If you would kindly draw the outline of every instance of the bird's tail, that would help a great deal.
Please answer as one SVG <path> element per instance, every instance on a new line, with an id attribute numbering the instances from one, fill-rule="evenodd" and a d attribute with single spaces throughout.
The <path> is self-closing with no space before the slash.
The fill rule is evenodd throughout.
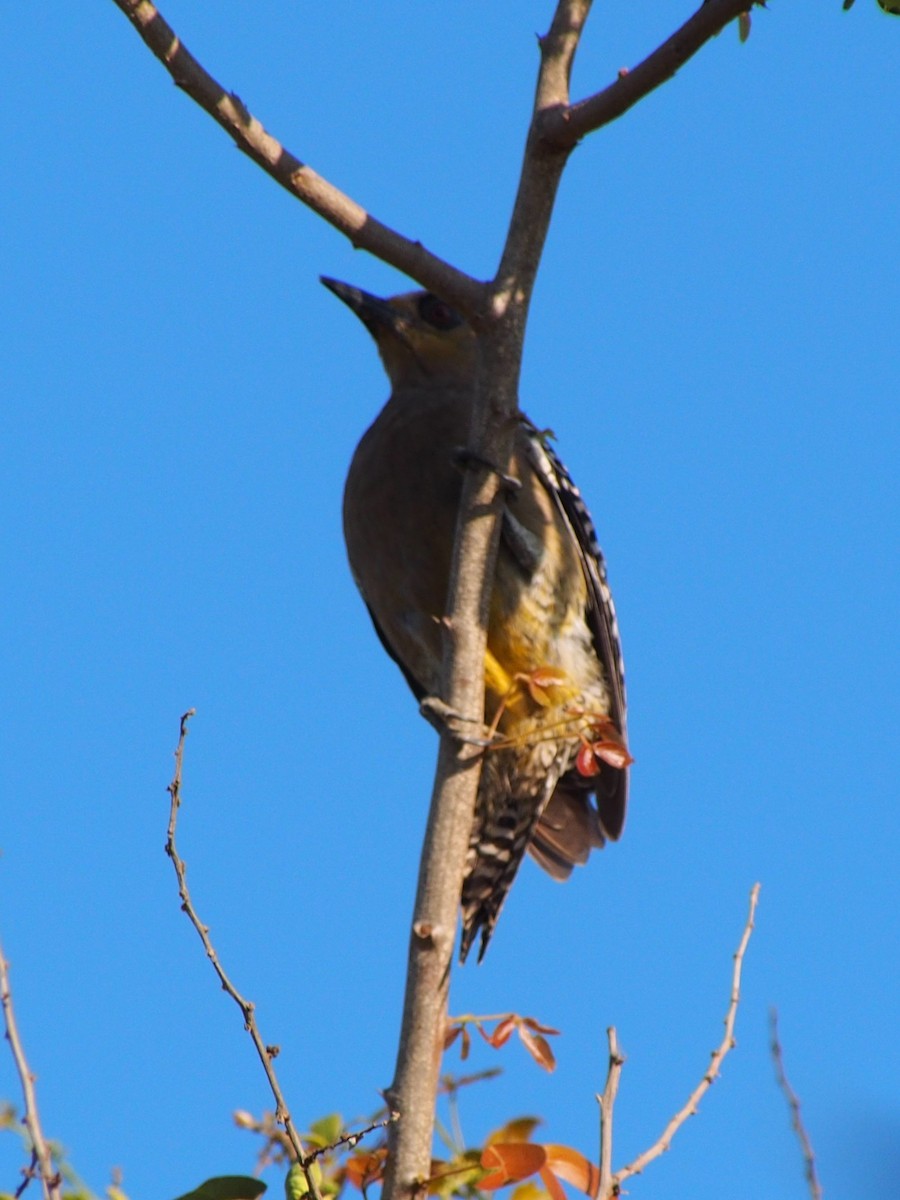
<path id="1" fill-rule="evenodd" d="M 494 772 L 484 770 L 479 791 L 478 809 L 470 842 L 461 899 L 463 929 L 460 947 L 460 961 L 464 963 L 476 936 L 481 935 L 478 962 L 483 959 L 502 907 L 539 821 L 556 785 L 559 772 L 551 772 L 542 782 L 541 791 L 535 794 L 511 787 Z"/>

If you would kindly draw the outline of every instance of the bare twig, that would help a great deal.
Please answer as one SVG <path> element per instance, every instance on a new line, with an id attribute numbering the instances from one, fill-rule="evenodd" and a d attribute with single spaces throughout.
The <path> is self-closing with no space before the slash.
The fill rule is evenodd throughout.
<path id="1" fill-rule="evenodd" d="M 607 1031 L 609 1050 L 609 1061 L 607 1078 L 603 1093 L 597 1095 L 600 1112 L 600 1175 L 598 1196 L 604 1200 L 612 1193 L 613 1112 L 624 1060 L 619 1047 L 615 1027 L 609 1027 Z"/>
<path id="2" fill-rule="evenodd" d="M 385 1129 L 398 1119 L 398 1113 L 390 1112 L 385 1118 L 371 1123 L 359 1130 L 341 1135 L 330 1144 L 313 1150 L 308 1155 L 308 1159 L 311 1160 L 345 1146 L 349 1149 L 353 1149 L 369 1134 L 380 1129 Z"/>
<path id="3" fill-rule="evenodd" d="M 9 965 L 0 946 L 0 993 L 5 1023 L 5 1037 L 9 1043 L 22 1088 L 25 1108 L 24 1121 L 31 1142 L 32 1161 L 22 1172 L 24 1178 L 16 1193 L 17 1198 L 23 1192 L 32 1178 L 39 1176 L 45 1200 L 59 1200 L 61 1180 L 60 1172 L 54 1168 L 51 1153 L 43 1134 L 37 1104 L 35 1088 L 35 1077 L 29 1068 L 16 1022 L 9 978 Z"/>
<path id="4" fill-rule="evenodd" d="M 224 970 L 209 936 L 209 927 L 202 922 L 194 907 L 187 884 L 185 863 L 178 854 L 175 838 L 178 812 L 181 804 L 181 788 L 184 748 L 189 722 L 196 710 L 190 709 L 181 716 L 179 741 L 175 753 L 175 773 L 168 788 L 171 803 L 165 848 L 176 872 L 181 906 L 201 938 L 205 951 L 225 991 L 235 1002 L 241 1011 L 246 1029 L 252 1040 L 264 1069 L 276 1106 L 275 1118 L 285 1131 L 297 1160 L 302 1165 L 312 1200 L 322 1200 L 317 1184 L 309 1168 L 315 1156 L 307 1154 L 288 1110 L 272 1062 L 279 1048 L 265 1043 L 260 1033 L 255 1016 L 255 1005 L 240 994 Z"/>
<path id="5" fill-rule="evenodd" d="M 482 285 L 427 250 L 420 242 L 408 239 L 371 216 L 365 209 L 306 165 L 273 137 L 235 94 L 227 91 L 195 58 L 149 0 L 114 0 L 155 56 L 169 72 L 177 86 L 195 101 L 233 138 L 236 145 L 279 184 L 345 235 L 356 248 L 363 248 L 443 296 L 468 316 L 483 302 Z"/>
<path id="6" fill-rule="evenodd" d="M 812 1144 L 801 1117 L 799 1098 L 789 1082 L 784 1069 L 782 1049 L 779 1038 L 777 1010 L 773 1007 L 770 1011 L 770 1047 L 778 1084 L 789 1106 L 792 1126 L 800 1144 L 805 1164 L 805 1175 L 812 1200 L 821 1200 L 823 1191 L 817 1175 L 815 1156 Z"/>
<path id="7" fill-rule="evenodd" d="M 727 25 L 761 0 L 705 0 L 701 7 L 669 38 L 634 68 L 620 73 L 618 78 L 606 88 L 583 100 L 547 111 L 541 123 L 541 135 L 549 142 L 562 147 L 572 147 L 583 137 L 615 120 L 648 94 L 673 77 L 680 68 Z"/>
<path id="8" fill-rule="evenodd" d="M 741 971 L 744 957 L 754 926 L 754 919 L 760 888 L 758 883 L 753 886 L 750 895 L 749 912 L 742 936 L 734 957 L 730 1002 L 725 1019 L 725 1034 L 718 1048 L 713 1052 L 709 1066 L 701 1081 L 692 1093 L 684 1107 L 672 1118 L 657 1141 L 633 1161 L 614 1175 L 611 1182 L 612 1194 L 617 1194 L 626 1179 L 641 1172 L 647 1165 L 667 1150 L 675 1134 L 688 1118 L 696 1113 L 700 1101 L 717 1077 L 724 1059 L 735 1044 L 734 1027 L 740 996 Z"/>

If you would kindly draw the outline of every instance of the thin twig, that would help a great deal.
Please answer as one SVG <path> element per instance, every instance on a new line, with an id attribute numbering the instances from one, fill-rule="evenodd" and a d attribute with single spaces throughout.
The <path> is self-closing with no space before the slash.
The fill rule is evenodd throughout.
<path id="1" fill-rule="evenodd" d="M 667 1150 L 675 1134 L 688 1118 L 696 1113 L 700 1101 L 717 1077 L 723 1061 L 731 1049 L 735 1046 L 734 1027 L 740 996 L 741 971 L 744 957 L 754 926 L 754 919 L 761 884 L 756 883 L 751 890 L 748 916 L 740 942 L 734 957 L 730 1002 L 725 1019 L 725 1034 L 718 1048 L 712 1053 L 711 1062 L 701 1081 L 692 1093 L 684 1107 L 672 1118 L 657 1141 L 633 1161 L 612 1177 L 612 1192 L 616 1195 L 625 1179 L 641 1172 L 647 1165 Z"/>
<path id="2" fill-rule="evenodd" d="M 621 72 L 612 84 L 585 99 L 549 110 L 545 113 L 541 126 L 541 135 L 552 145 L 571 148 L 581 139 L 618 118 L 650 93 L 673 77 L 680 68 L 727 25 L 755 4 L 765 0 L 704 0 L 703 4 L 679 29 L 635 67 Z"/>
<path id="3" fill-rule="evenodd" d="M 600 1110 L 600 1177 L 598 1196 L 604 1200 L 612 1193 L 613 1112 L 624 1059 L 619 1048 L 616 1027 L 610 1026 L 607 1031 L 609 1050 L 608 1073 L 603 1093 L 596 1096 Z"/>
<path id="4" fill-rule="evenodd" d="M 420 242 L 409 239 L 374 218 L 364 208 L 301 161 L 269 133 L 235 93 L 229 92 L 199 63 L 149 0 L 113 0 L 178 86 L 205 111 L 232 137 L 237 147 L 284 188 L 347 237 L 355 248 L 363 248 L 440 295 L 468 316 L 484 302 L 484 286 L 427 250 Z"/>
<path id="5" fill-rule="evenodd" d="M 15 1018 L 9 976 L 9 964 L 0 945 L 0 993 L 5 1023 L 5 1036 L 9 1043 L 22 1088 L 25 1108 L 24 1121 L 31 1141 L 32 1153 L 32 1163 L 22 1171 L 24 1180 L 15 1194 L 20 1196 L 34 1176 L 40 1177 L 44 1200 L 59 1200 L 61 1179 L 59 1171 L 54 1169 L 51 1152 L 44 1137 L 39 1115 L 34 1084 L 36 1079 L 29 1068 Z"/>
<path id="6" fill-rule="evenodd" d="M 322 1200 L 318 1187 L 309 1166 L 316 1155 L 307 1155 L 286 1104 L 272 1062 L 278 1051 L 277 1047 L 265 1043 L 260 1033 L 255 1016 L 255 1005 L 240 994 L 225 971 L 209 936 L 209 927 L 202 922 L 194 907 L 187 884 L 185 864 L 177 852 L 175 837 L 178 812 L 181 802 L 181 788 L 184 747 L 190 718 L 195 715 L 195 709 L 190 709 L 181 716 L 179 740 L 175 754 L 175 773 L 168 789 L 171 803 L 165 849 L 175 868 L 182 908 L 199 934 L 207 955 L 226 993 L 231 996 L 241 1011 L 246 1029 L 252 1040 L 264 1069 L 276 1104 L 275 1120 L 284 1128 L 297 1160 L 302 1165 L 312 1200 Z"/>
<path id="7" fill-rule="evenodd" d="M 778 1084 L 787 1101 L 790 1110 L 792 1127 L 800 1143 L 805 1165 L 805 1175 L 812 1200 L 821 1200 L 823 1191 L 817 1175 L 815 1156 L 812 1144 L 801 1117 L 799 1098 L 789 1082 L 784 1069 L 782 1050 L 778 1033 L 778 1018 L 776 1008 L 771 1008 L 770 1015 L 771 1052 Z"/>
<path id="8" fill-rule="evenodd" d="M 390 1112 L 385 1118 L 371 1123 L 360 1130 L 341 1135 L 328 1145 L 310 1151 L 307 1156 L 308 1161 L 312 1161 L 320 1156 L 345 1146 L 352 1150 L 369 1134 L 380 1129 L 385 1129 L 400 1117 L 396 1112 Z"/>

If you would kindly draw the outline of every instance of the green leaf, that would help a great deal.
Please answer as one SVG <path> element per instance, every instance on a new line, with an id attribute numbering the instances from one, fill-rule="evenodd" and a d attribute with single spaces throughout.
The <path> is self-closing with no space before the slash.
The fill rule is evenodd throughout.
<path id="1" fill-rule="evenodd" d="M 285 1179 L 285 1195 L 288 1200 L 301 1200 L 309 1194 L 309 1188 L 303 1167 L 298 1163 L 294 1163 L 290 1169 Z M 309 1167 L 310 1174 L 317 1188 L 322 1191 L 322 1172 L 317 1162 L 313 1161 Z"/>
<path id="2" fill-rule="evenodd" d="M 233 1175 L 216 1177 L 209 1179 L 190 1192 L 178 1197 L 177 1200 L 256 1200 L 266 1189 L 266 1185 L 257 1178 Z"/>
<path id="3" fill-rule="evenodd" d="M 878 0 L 878 3 L 882 10 L 887 13 L 893 15 L 900 15 L 900 0 Z"/>
<path id="4" fill-rule="evenodd" d="M 342 1136 L 344 1125 L 340 1113 L 333 1113 L 320 1119 L 310 1126 L 309 1133 L 313 1136 L 309 1140 L 315 1143 L 316 1147 L 319 1148 L 333 1145 Z"/>

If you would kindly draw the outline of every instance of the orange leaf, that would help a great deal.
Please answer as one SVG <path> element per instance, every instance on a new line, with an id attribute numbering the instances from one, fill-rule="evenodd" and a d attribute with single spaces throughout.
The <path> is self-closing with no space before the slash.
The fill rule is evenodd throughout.
<path id="1" fill-rule="evenodd" d="M 590 1197 L 596 1198 L 599 1189 L 600 1175 L 598 1168 L 580 1153 L 568 1146 L 550 1144 L 544 1146 L 547 1156 L 547 1166 L 552 1172 Z"/>
<path id="2" fill-rule="evenodd" d="M 525 1047 L 539 1065 L 549 1072 L 554 1071 L 556 1064 L 555 1057 L 546 1039 L 540 1034 L 533 1033 L 522 1024 L 518 1029 L 519 1035 Z"/>
<path id="3" fill-rule="evenodd" d="M 541 1178 L 546 1188 L 553 1200 L 567 1200 L 565 1192 L 555 1175 L 548 1168 L 544 1167 L 539 1172 Z"/>
<path id="4" fill-rule="evenodd" d="M 481 1190 L 495 1190 L 513 1182 L 517 1182 L 534 1174 L 542 1168 L 546 1160 L 544 1148 L 536 1143 L 516 1142 L 514 1143 L 498 1143 L 486 1146 L 482 1152 L 481 1164 L 489 1173 L 478 1183 Z"/>
<path id="5" fill-rule="evenodd" d="M 486 1145 L 520 1142 L 527 1142 L 541 1122 L 540 1118 L 530 1117 L 520 1117 L 507 1122 L 504 1126 L 492 1132 L 486 1140 Z"/>
<path id="6" fill-rule="evenodd" d="M 345 1165 L 346 1178 L 352 1185 L 361 1190 L 382 1179 L 387 1152 L 385 1147 L 377 1150 L 355 1154 L 348 1158 Z"/>
<path id="7" fill-rule="evenodd" d="M 549 689 L 570 685 L 569 677 L 562 670 L 550 667 L 542 667 L 536 669 L 523 677 L 533 702 L 543 707 L 549 707 L 553 702 Z"/>

